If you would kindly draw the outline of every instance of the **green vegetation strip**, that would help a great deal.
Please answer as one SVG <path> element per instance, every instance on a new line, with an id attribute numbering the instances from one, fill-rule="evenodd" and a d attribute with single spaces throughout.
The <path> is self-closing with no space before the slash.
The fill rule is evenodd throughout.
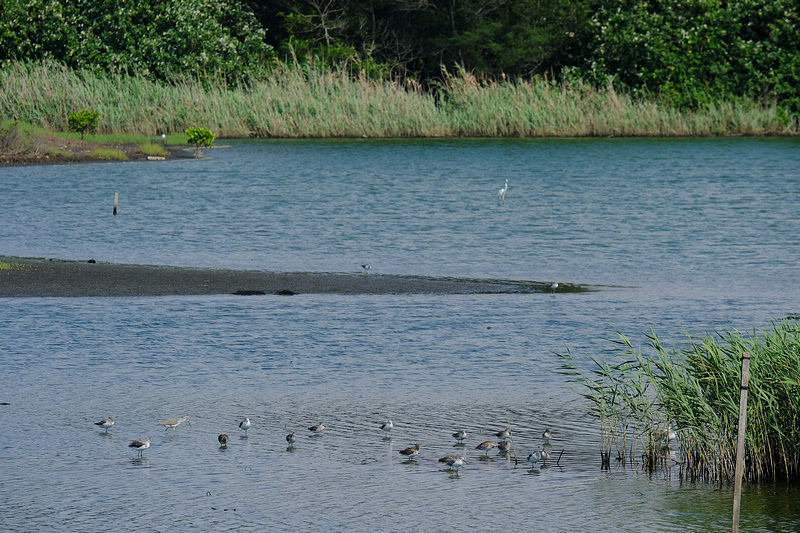
<path id="1" fill-rule="evenodd" d="M 90 156 L 96 159 L 109 160 L 118 160 L 122 161 L 128 159 L 126 154 L 120 150 L 105 148 L 99 148 L 92 150 Z"/>
<path id="2" fill-rule="evenodd" d="M 746 477 L 750 482 L 799 481 L 800 475 L 800 327 L 796 316 L 773 324 L 769 331 L 748 336 L 736 331 L 723 331 L 712 337 L 690 338 L 688 347 L 677 352 L 663 347 L 654 331 L 647 335 L 647 345 L 654 353 L 647 357 L 620 332 L 616 341 L 619 356 L 614 361 L 591 359 L 593 366 L 588 370 L 580 367 L 571 353 L 559 354 L 563 361 L 559 371 L 584 387 L 583 396 L 590 401 L 591 411 L 599 420 L 603 438 L 601 453 L 604 463 L 609 464 L 612 456 L 619 462 L 644 460 L 642 465 L 650 469 L 671 464 L 670 447 L 676 441 L 679 452 L 680 476 L 685 479 L 732 483 L 735 464 L 742 353 L 751 353 L 746 442 Z M 676 433 L 676 439 L 670 439 L 669 427 Z"/>
<path id="3" fill-rule="evenodd" d="M 780 119 L 775 103 L 760 104 L 746 100 L 710 103 L 695 110 L 682 111 L 653 101 L 638 100 L 614 90 L 612 84 L 600 90 L 576 81 L 566 84 L 538 77 L 528 81 L 480 82 L 466 71 L 445 78 L 436 92 L 424 91 L 412 84 L 357 78 L 329 68 L 276 66 L 268 78 L 236 86 L 188 80 L 170 84 L 135 75 L 107 75 L 86 70 L 72 70 L 54 63 L 16 63 L 0 70 L 0 116 L 12 116 L 48 131 L 67 131 L 67 117 L 75 108 L 99 111 L 100 121 L 97 130 L 100 134 L 153 136 L 158 132 L 182 135 L 189 128 L 206 127 L 220 138 L 270 137 L 293 138 L 363 137 L 380 138 L 419 137 L 658 136 L 743 135 L 793 134 L 793 126 Z"/>

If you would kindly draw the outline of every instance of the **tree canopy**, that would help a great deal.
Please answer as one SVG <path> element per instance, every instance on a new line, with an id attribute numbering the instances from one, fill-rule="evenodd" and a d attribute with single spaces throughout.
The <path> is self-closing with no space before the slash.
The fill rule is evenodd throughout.
<path id="1" fill-rule="evenodd" d="M 183 76 L 210 77 L 229 82 L 267 74 L 275 59 L 300 63 L 312 60 L 372 77 L 414 78 L 426 84 L 440 77 L 443 70 L 471 72 L 477 79 L 526 78 L 541 75 L 564 79 L 577 77 L 601 87 L 610 84 L 634 93 L 659 98 L 678 107 L 695 107 L 720 98 L 774 100 L 795 114 L 800 110 L 800 4 L 794 0 L 275 0 L 268 2 L 243 0 L 1 0 L 0 5 L 0 66 L 11 61 L 55 60 L 76 68 L 89 68 L 112 73 L 126 72 L 169 81 Z"/>

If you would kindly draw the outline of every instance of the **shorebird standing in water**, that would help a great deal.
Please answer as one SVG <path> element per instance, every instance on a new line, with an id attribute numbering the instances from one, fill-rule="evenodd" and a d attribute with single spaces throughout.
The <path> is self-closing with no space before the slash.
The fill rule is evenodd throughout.
<path id="1" fill-rule="evenodd" d="M 527 459 L 528 462 L 532 464 L 531 465 L 532 470 L 540 460 L 542 460 L 543 455 L 542 451 L 535 451 L 529 455 Z"/>
<path id="2" fill-rule="evenodd" d="M 394 426 L 391 420 L 390 419 L 379 427 L 379 428 L 387 434 L 389 433 Z"/>
<path id="3" fill-rule="evenodd" d="M 499 432 L 495 434 L 495 436 L 504 441 L 509 440 L 511 439 L 512 435 L 511 429 L 507 427 L 506 429 Z"/>
<path id="4" fill-rule="evenodd" d="M 227 434 L 220 434 L 218 437 L 218 442 L 220 443 L 221 447 L 227 447 L 228 442 L 229 438 Z"/>
<path id="5" fill-rule="evenodd" d="M 550 286 L 551 293 L 554 293 L 559 286 L 559 283 L 557 282 L 553 282 Z"/>
<path id="6" fill-rule="evenodd" d="M 512 444 L 513 443 L 509 440 L 505 440 L 498 443 L 498 447 L 499 453 L 507 453 L 511 450 Z"/>
<path id="7" fill-rule="evenodd" d="M 289 447 L 293 447 L 293 446 L 297 439 L 295 433 L 293 432 L 286 436 L 286 440 Z"/>
<path id="8" fill-rule="evenodd" d="M 465 458 L 460 456 L 454 455 L 449 455 L 439 459 L 438 462 L 447 464 L 449 469 L 457 471 L 463 464 L 467 464 Z"/>
<path id="9" fill-rule="evenodd" d="M 244 430 L 246 435 L 248 435 L 247 431 L 248 431 L 251 426 L 252 425 L 250 420 L 249 417 L 247 417 L 239 423 L 238 426 L 240 429 Z"/>
<path id="10" fill-rule="evenodd" d="M 361 265 L 365 272 L 366 274 L 371 269 L 371 265 L 369 264 L 363 264 Z"/>
<path id="11" fill-rule="evenodd" d="M 552 439 L 552 434 L 551 430 L 548 428 L 543 432 L 542 437 L 545 442 L 546 443 L 550 443 L 551 437 Z"/>
<path id="12" fill-rule="evenodd" d="M 467 432 L 464 430 L 460 430 L 456 432 L 451 435 L 457 440 L 458 444 L 462 444 L 463 446 L 463 442 L 467 437 Z"/>
<path id="13" fill-rule="evenodd" d="M 112 417 L 108 417 L 94 424 L 104 429 L 106 433 L 108 433 L 108 429 L 112 427 L 115 423 L 113 418 Z"/>
<path id="14" fill-rule="evenodd" d="M 140 439 L 132 441 L 128 446 L 138 450 L 138 457 L 142 457 L 144 450 L 150 448 L 151 437 L 149 436 L 145 439 Z"/>
<path id="15" fill-rule="evenodd" d="M 308 428 L 312 433 L 313 434 L 321 434 L 321 432 L 327 427 L 322 423 L 318 423 Z"/>
<path id="16" fill-rule="evenodd" d="M 400 454 L 409 458 L 410 459 L 415 457 L 419 452 L 420 447 L 419 443 L 409 447 L 399 452 Z"/>
<path id="17" fill-rule="evenodd" d="M 498 443 L 493 441 L 485 441 L 476 446 L 477 451 L 478 450 L 485 450 L 486 455 L 488 455 L 488 451 L 494 448 L 498 447 Z"/>
<path id="18" fill-rule="evenodd" d="M 508 179 L 505 179 L 505 184 L 503 188 L 499 189 L 497 196 L 500 202 L 504 202 L 504 199 L 508 189 Z"/>
<path id="19" fill-rule="evenodd" d="M 180 418 L 175 418 L 159 423 L 159 425 L 165 426 L 165 431 L 172 429 L 177 428 L 181 423 L 186 422 L 190 425 L 192 425 L 188 422 L 189 418 L 188 415 Z"/>

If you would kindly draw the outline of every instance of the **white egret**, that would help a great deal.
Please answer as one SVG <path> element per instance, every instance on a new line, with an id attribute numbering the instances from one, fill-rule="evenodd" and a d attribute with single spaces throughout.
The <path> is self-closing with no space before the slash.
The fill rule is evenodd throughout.
<path id="1" fill-rule="evenodd" d="M 505 196 L 508 189 L 508 179 L 505 179 L 505 184 L 503 188 L 499 189 L 497 196 L 500 201 L 504 201 Z"/>

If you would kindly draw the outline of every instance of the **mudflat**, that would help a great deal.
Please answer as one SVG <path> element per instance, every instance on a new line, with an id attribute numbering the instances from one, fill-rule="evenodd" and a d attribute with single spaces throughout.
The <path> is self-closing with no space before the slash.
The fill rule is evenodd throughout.
<path id="1" fill-rule="evenodd" d="M 416 276 L 386 275 L 372 272 L 360 273 L 275 272 L 160 266 L 115 264 L 101 262 L 54 259 L 6 257 L 0 255 L 0 297 L 99 297 L 236 294 L 241 296 L 312 294 L 460 294 L 538 292 L 543 289 L 536 283 L 499 280 L 478 280 L 458 278 L 437 278 Z"/>

